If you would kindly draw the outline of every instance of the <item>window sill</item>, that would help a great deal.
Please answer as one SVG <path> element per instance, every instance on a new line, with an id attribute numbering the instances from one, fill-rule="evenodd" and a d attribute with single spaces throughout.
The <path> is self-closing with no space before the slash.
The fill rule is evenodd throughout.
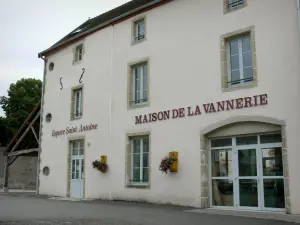
<path id="1" fill-rule="evenodd" d="M 129 104 L 128 109 L 132 109 L 143 108 L 149 106 L 149 101 L 148 101 L 144 103 L 134 104 Z"/>
<path id="2" fill-rule="evenodd" d="M 137 40 L 133 39 L 131 45 L 133 46 L 141 43 L 145 41 L 146 41 L 146 37 L 140 40 Z"/>
<path id="3" fill-rule="evenodd" d="M 127 185 L 126 184 L 126 188 L 130 188 L 141 189 L 148 189 L 150 188 L 150 184 L 148 183 L 132 183 Z"/>
<path id="4" fill-rule="evenodd" d="M 222 88 L 222 91 L 225 92 L 229 92 L 239 90 L 251 88 L 253 88 L 257 86 L 257 82 L 255 81 L 253 81 L 253 82 L 245 84 L 241 84 L 237 85 L 229 86 L 226 88 Z"/>
<path id="5" fill-rule="evenodd" d="M 245 3 L 239 6 L 237 6 L 233 8 L 225 8 L 224 10 L 224 14 L 226 14 L 237 11 L 238 10 L 246 7 L 248 5 Z"/>
<path id="6" fill-rule="evenodd" d="M 75 61 L 71 64 L 73 65 L 77 65 L 80 64 L 83 60 L 82 58 L 81 60 Z"/>
<path id="7" fill-rule="evenodd" d="M 71 117 L 71 121 L 78 120 L 82 119 L 82 116 L 78 116 L 80 117 Z"/>

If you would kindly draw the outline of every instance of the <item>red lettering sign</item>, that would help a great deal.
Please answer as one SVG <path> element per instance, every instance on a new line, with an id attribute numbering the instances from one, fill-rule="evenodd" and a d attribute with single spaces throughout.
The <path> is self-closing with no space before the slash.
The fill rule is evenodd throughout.
<path id="1" fill-rule="evenodd" d="M 262 95 L 257 95 L 250 97 L 246 97 L 234 99 L 219 101 L 215 103 L 208 103 L 202 104 L 202 108 L 206 114 L 211 113 L 234 110 L 237 109 L 249 108 L 258 106 L 267 105 L 268 103 L 268 94 L 260 94 Z M 181 118 L 187 116 L 191 116 L 202 115 L 200 106 L 198 104 L 194 109 L 190 106 L 186 108 L 181 108 L 164 111 L 161 111 L 157 113 L 151 113 L 147 115 L 141 115 L 135 116 L 135 124 L 139 124 L 159 121 L 172 119 Z"/>

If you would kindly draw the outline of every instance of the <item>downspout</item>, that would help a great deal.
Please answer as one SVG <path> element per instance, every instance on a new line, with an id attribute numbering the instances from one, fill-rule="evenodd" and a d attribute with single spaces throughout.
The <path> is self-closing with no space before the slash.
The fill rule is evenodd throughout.
<path id="1" fill-rule="evenodd" d="M 47 60 L 46 58 L 40 55 L 38 57 L 42 59 L 44 62 L 44 70 L 43 74 L 42 91 L 41 95 L 40 110 L 40 118 L 39 135 L 39 147 L 37 163 L 37 170 L 36 187 L 36 195 L 39 195 L 39 184 L 40 166 L 40 162 L 41 146 L 42 128 L 43 110 L 44 93 L 45 87 L 46 68 Z"/>
<path id="2" fill-rule="evenodd" d="M 112 25 L 111 44 L 111 54 L 110 65 L 111 69 L 110 76 L 109 82 L 110 81 L 109 87 L 110 89 L 109 94 L 110 92 L 109 101 L 109 160 L 111 160 L 112 156 L 112 93 L 113 75 L 113 69 L 114 47 L 114 25 Z M 109 189 L 109 199 L 112 200 L 111 191 L 111 189 Z"/>
<path id="3" fill-rule="evenodd" d="M 300 32 L 300 0 L 296 0 L 297 2 L 297 8 L 298 22 L 299 34 Z"/>

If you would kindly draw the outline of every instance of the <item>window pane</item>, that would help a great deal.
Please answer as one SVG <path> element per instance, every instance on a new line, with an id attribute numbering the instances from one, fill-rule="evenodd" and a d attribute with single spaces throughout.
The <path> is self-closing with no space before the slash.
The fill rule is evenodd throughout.
<path id="1" fill-rule="evenodd" d="M 140 154 L 133 154 L 133 167 L 140 167 Z"/>
<path id="2" fill-rule="evenodd" d="M 76 178 L 74 179 L 79 179 L 79 168 L 80 170 L 79 163 L 79 159 L 76 159 Z"/>
<path id="3" fill-rule="evenodd" d="M 280 148 L 264 148 L 266 149 L 262 149 L 262 157 L 263 171 L 263 175 L 266 176 L 283 176 L 283 170 L 282 153 L 282 149 Z"/>
<path id="4" fill-rule="evenodd" d="M 143 168 L 143 182 L 148 182 L 149 180 L 149 175 L 148 177 L 149 171 L 148 173 L 148 168 Z"/>
<path id="5" fill-rule="evenodd" d="M 146 63 L 143 67 L 143 99 L 147 99 L 147 81 L 148 83 L 147 78 L 147 67 Z"/>
<path id="6" fill-rule="evenodd" d="M 231 84 L 236 84 L 240 83 L 240 78 L 241 80 L 240 75 L 240 74 L 239 70 L 235 70 L 237 71 L 231 71 Z"/>
<path id="7" fill-rule="evenodd" d="M 134 168 L 133 171 L 133 182 L 140 182 L 140 168 Z"/>
<path id="8" fill-rule="evenodd" d="M 212 198 L 213 202 L 211 203 L 215 206 L 233 206 L 234 202 L 233 193 L 233 182 L 230 180 L 214 180 L 216 179 L 212 180 Z"/>
<path id="9" fill-rule="evenodd" d="M 246 37 L 242 39 L 242 48 L 243 52 L 247 52 L 251 51 L 251 48 L 250 37 Z"/>
<path id="10" fill-rule="evenodd" d="M 270 208 L 285 208 L 285 204 L 284 187 L 284 180 L 282 179 L 264 179 L 264 206 Z"/>
<path id="11" fill-rule="evenodd" d="M 232 151 L 230 150 L 212 150 L 211 153 L 211 157 L 212 173 L 212 177 L 225 177 L 232 176 L 233 174 L 232 154 Z"/>
<path id="12" fill-rule="evenodd" d="M 74 156 L 78 155 L 78 149 L 76 148 L 75 147 L 72 151 L 72 155 Z"/>
<path id="13" fill-rule="evenodd" d="M 240 206 L 257 207 L 258 205 L 258 197 L 257 184 L 257 180 L 253 179 L 240 179 L 239 182 L 239 190 Z"/>
<path id="14" fill-rule="evenodd" d="M 149 154 L 147 153 L 143 153 L 143 167 L 148 167 L 149 165 Z"/>
<path id="15" fill-rule="evenodd" d="M 243 69 L 244 73 L 244 78 L 245 80 L 243 81 L 248 82 L 253 80 L 253 71 L 252 67 L 248 67 L 250 68 L 245 68 Z"/>
<path id="16" fill-rule="evenodd" d="M 238 162 L 239 176 L 257 176 L 257 172 L 256 153 L 256 149 L 250 149 L 248 150 L 239 150 L 238 153 Z"/>
<path id="17" fill-rule="evenodd" d="M 72 160 L 72 173 L 75 173 L 75 160 Z M 72 177 L 72 179 L 73 179 L 73 178 Z"/>
<path id="18" fill-rule="evenodd" d="M 231 70 L 238 70 L 239 68 L 239 56 L 237 55 L 233 56 L 231 56 L 230 59 L 230 66 Z"/>
<path id="19" fill-rule="evenodd" d="M 140 153 L 140 141 L 142 140 L 138 139 L 134 139 L 133 142 L 133 153 Z"/>
<path id="20" fill-rule="evenodd" d="M 139 35 L 144 35 L 145 31 L 145 24 L 142 22 L 138 24 L 138 27 Z"/>
<path id="21" fill-rule="evenodd" d="M 81 163 L 81 179 L 85 178 L 84 177 L 84 161 L 82 158 Z"/>
<path id="22" fill-rule="evenodd" d="M 238 41 L 236 40 L 232 41 L 229 42 L 230 50 L 230 55 L 238 55 Z"/>
<path id="23" fill-rule="evenodd" d="M 244 145 L 257 144 L 257 136 L 243 136 L 241 137 L 236 137 L 236 144 L 239 145 Z"/>
<path id="24" fill-rule="evenodd" d="M 260 137 L 260 143 L 278 143 L 282 142 L 281 135 L 282 134 L 276 133 L 278 134 L 274 134 L 262 135 Z"/>
<path id="25" fill-rule="evenodd" d="M 232 144 L 232 138 L 228 138 L 224 139 L 216 139 L 211 141 L 211 147 L 218 147 L 231 146 Z"/>
<path id="26" fill-rule="evenodd" d="M 143 139 L 143 152 L 149 152 L 149 142 L 148 138 L 149 137 Z"/>
<path id="27" fill-rule="evenodd" d="M 252 52 L 246 52 L 248 53 L 243 53 L 243 66 L 244 68 L 251 67 L 252 67 Z"/>
<path id="28" fill-rule="evenodd" d="M 79 150 L 80 148 L 79 154 L 82 155 L 84 154 L 84 143 L 81 139 L 81 141 L 79 141 Z"/>

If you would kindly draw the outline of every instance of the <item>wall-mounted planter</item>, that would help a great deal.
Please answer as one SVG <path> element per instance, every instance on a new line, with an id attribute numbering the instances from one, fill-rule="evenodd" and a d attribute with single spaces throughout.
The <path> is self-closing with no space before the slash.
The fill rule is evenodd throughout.
<path id="1" fill-rule="evenodd" d="M 107 162 L 107 156 L 103 155 L 100 157 L 100 161 L 98 160 L 96 160 L 92 162 L 93 168 L 94 168 L 98 170 L 103 173 L 107 172 L 108 167 Z"/>
<path id="2" fill-rule="evenodd" d="M 174 173 L 178 171 L 178 152 L 176 152 L 172 151 L 174 152 L 169 152 L 169 156 L 164 157 L 161 162 L 159 168 L 159 170 L 163 172 L 164 173 L 172 172 Z"/>
<path id="3" fill-rule="evenodd" d="M 177 173 L 178 171 L 178 152 L 177 152 L 171 151 L 173 152 L 169 152 L 169 158 L 172 158 L 174 160 L 171 166 L 170 167 L 170 172 Z"/>

